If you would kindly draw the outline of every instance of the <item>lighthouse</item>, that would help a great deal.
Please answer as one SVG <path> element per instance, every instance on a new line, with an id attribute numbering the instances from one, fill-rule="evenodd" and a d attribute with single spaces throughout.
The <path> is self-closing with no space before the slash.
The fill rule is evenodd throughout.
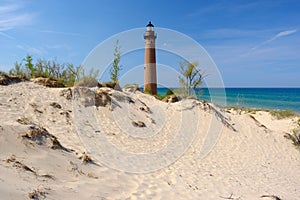
<path id="1" fill-rule="evenodd" d="M 148 92 L 152 94 L 157 94 L 157 86 L 156 67 L 156 58 L 155 43 L 156 37 L 153 24 L 152 25 L 151 20 L 148 25 L 146 27 L 146 31 L 144 35 L 145 45 L 144 67 L 144 92 Z"/>

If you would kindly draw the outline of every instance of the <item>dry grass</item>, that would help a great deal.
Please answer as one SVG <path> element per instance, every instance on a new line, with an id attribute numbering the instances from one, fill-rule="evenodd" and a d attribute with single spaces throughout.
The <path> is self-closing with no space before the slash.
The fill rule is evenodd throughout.
<path id="1" fill-rule="evenodd" d="M 298 115 L 294 112 L 290 110 L 280 110 L 278 111 L 274 110 L 270 110 L 269 113 L 273 116 L 278 119 L 281 119 L 293 117 L 297 116 Z"/>
<path id="2" fill-rule="evenodd" d="M 292 140 L 292 141 L 295 146 L 300 148 L 300 128 L 297 128 L 293 130 L 291 134 L 289 133 L 287 133 L 283 136 L 286 138 Z"/>
<path id="3" fill-rule="evenodd" d="M 225 108 L 228 110 L 239 111 L 243 112 L 242 111 L 246 113 L 252 114 L 256 114 L 256 112 L 261 111 L 266 111 L 268 110 L 260 109 L 252 108 L 238 107 L 230 106 Z"/>
<path id="4" fill-rule="evenodd" d="M 269 113 L 277 119 L 281 119 L 288 118 L 292 117 L 299 116 L 298 114 L 290 110 L 272 110 L 268 109 L 250 108 L 246 108 L 242 107 L 242 108 L 232 106 L 234 107 L 226 107 L 227 110 L 242 111 L 246 113 L 252 114 L 256 114 L 256 112 L 261 111 L 269 112 Z M 300 125 L 300 120 L 299 123 Z"/>
<path id="5" fill-rule="evenodd" d="M 75 86 L 82 87 L 94 87 L 98 86 L 98 82 L 96 78 L 92 77 L 83 77 L 82 79 L 75 83 Z"/>
<path id="6" fill-rule="evenodd" d="M 293 132 L 292 138 L 293 144 L 300 147 L 300 128 L 296 129 L 294 129 Z"/>

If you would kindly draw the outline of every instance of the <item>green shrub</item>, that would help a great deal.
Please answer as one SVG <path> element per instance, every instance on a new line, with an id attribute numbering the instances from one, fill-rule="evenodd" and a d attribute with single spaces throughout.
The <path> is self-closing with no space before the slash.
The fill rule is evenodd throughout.
<path id="1" fill-rule="evenodd" d="M 157 99 L 160 100 L 166 99 L 168 97 L 172 96 L 176 96 L 172 90 L 170 89 L 167 90 L 165 94 L 166 95 L 155 94 L 154 96 L 151 91 L 149 88 L 146 88 L 144 91 L 145 94 L 149 94 L 152 95 Z"/>
<path id="2" fill-rule="evenodd" d="M 32 62 L 33 60 L 31 55 L 27 55 L 25 59 L 24 58 L 25 62 L 25 65 L 28 72 L 27 77 L 30 78 L 35 78 L 36 76 L 35 77 L 36 73 L 36 69 L 33 63 Z"/>
<path id="3" fill-rule="evenodd" d="M 168 88 L 166 92 L 165 96 L 173 95 L 175 93 L 170 89 Z"/>
<path id="4" fill-rule="evenodd" d="M 167 96 L 163 95 L 157 94 L 153 96 L 156 97 L 154 98 L 161 100 L 165 98 Z"/>
<path id="5" fill-rule="evenodd" d="M 144 93 L 147 94 L 153 95 L 151 89 L 146 87 L 145 89 L 144 87 Z"/>
<path id="6" fill-rule="evenodd" d="M 115 45 L 114 54 L 114 58 L 112 67 L 110 69 L 110 76 L 112 81 L 114 82 L 118 82 L 119 78 L 120 72 L 122 69 L 121 65 L 118 63 L 120 63 L 121 55 L 119 43 L 119 40 L 117 40 Z"/>

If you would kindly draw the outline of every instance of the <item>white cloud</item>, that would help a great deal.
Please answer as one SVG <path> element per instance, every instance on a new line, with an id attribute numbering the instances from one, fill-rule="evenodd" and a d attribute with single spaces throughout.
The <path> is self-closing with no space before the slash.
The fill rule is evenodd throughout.
<path id="1" fill-rule="evenodd" d="M 9 39 L 16 39 L 14 37 L 10 35 L 0 31 L 0 35 L 5 37 Z"/>
<path id="2" fill-rule="evenodd" d="M 240 13 L 257 7 L 261 4 L 257 2 L 254 2 L 244 3 L 238 4 L 233 2 L 227 1 L 223 2 L 220 2 L 208 5 L 200 8 L 189 14 L 188 15 L 188 16 L 193 17 L 197 17 L 203 15 L 212 14 L 220 12 L 231 13 Z"/>
<path id="3" fill-rule="evenodd" d="M 255 37 L 259 35 L 259 36 L 268 34 L 272 31 L 275 31 L 273 30 L 264 30 L 246 29 L 228 28 L 221 28 L 217 29 L 209 29 L 202 32 L 200 36 L 202 37 L 200 38 L 211 39 L 234 39 L 247 38 L 251 38 Z"/>
<path id="4" fill-rule="evenodd" d="M 66 35 L 73 36 L 82 36 L 82 35 L 78 33 L 66 32 L 59 31 L 45 30 L 44 30 L 39 31 L 43 33 L 56 34 Z"/>
<path id="5" fill-rule="evenodd" d="M 276 40 L 279 38 L 284 37 L 295 33 L 299 30 L 296 29 L 292 29 L 294 30 L 290 30 L 282 31 L 277 34 L 271 38 L 267 40 L 252 48 L 251 51 L 255 50 L 263 46 Z"/>
<path id="6" fill-rule="evenodd" d="M 15 4 L 10 4 L 12 5 L 8 5 L 0 6 L 0 13 L 3 13 L 1 14 L 14 11 L 18 9 L 19 7 L 19 6 Z"/>
<path id="7" fill-rule="evenodd" d="M 17 45 L 16 47 L 20 49 L 25 51 L 30 54 L 41 55 L 45 53 L 46 53 L 43 49 L 39 48 L 32 47 L 27 45 Z"/>
<path id="8" fill-rule="evenodd" d="M 33 13 L 26 12 L 22 10 L 22 5 L 13 3 L 13 4 L 4 5 L 0 5 L 0 30 L 1 32 L 16 28 L 17 27 L 27 25 L 33 22 L 35 14 Z M 0 35 L 4 36 L 3 34 Z"/>
<path id="9" fill-rule="evenodd" d="M 72 49 L 70 45 L 64 44 L 55 44 L 53 45 L 46 45 L 45 47 L 48 49 L 62 49 L 71 50 Z"/>

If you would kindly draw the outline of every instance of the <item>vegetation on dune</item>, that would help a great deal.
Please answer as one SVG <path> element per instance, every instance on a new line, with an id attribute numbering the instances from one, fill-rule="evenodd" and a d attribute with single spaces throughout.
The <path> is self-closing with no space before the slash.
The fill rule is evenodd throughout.
<path id="1" fill-rule="evenodd" d="M 173 95 L 174 93 L 172 89 L 168 88 L 166 92 L 165 96 Z"/>
<path id="2" fill-rule="evenodd" d="M 153 95 L 153 94 L 150 88 L 145 87 L 144 90 L 145 95 L 146 94 Z M 154 96 L 155 96 L 155 95 L 154 94 Z"/>
<path id="3" fill-rule="evenodd" d="M 164 95 L 162 95 L 158 94 L 154 95 L 157 99 L 162 100 L 166 98 L 171 96 L 175 96 L 174 92 L 173 92 L 169 87 Z"/>
<path id="4" fill-rule="evenodd" d="M 157 99 L 161 100 L 165 100 L 168 101 L 166 100 L 173 97 L 174 101 L 178 101 L 178 96 L 185 97 L 189 97 L 192 95 L 198 95 L 201 93 L 200 89 L 199 89 L 203 82 L 204 76 L 201 70 L 198 66 L 198 63 L 196 62 L 191 63 L 187 61 L 184 61 L 179 63 L 180 67 L 180 71 L 179 82 L 181 86 L 181 88 L 176 90 L 175 95 L 174 92 L 170 89 L 168 89 L 165 95 L 156 94 L 154 95 Z M 151 91 L 146 89 L 144 93 L 152 95 Z"/>
<path id="5" fill-rule="evenodd" d="M 61 64 L 56 61 L 56 59 L 50 60 L 46 60 L 38 59 L 35 64 L 31 55 L 27 55 L 21 62 L 16 62 L 13 69 L 9 70 L 9 75 L 17 76 L 24 79 L 38 78 L 39 77 L 47 78 L 58 81 L 58 82 L 67 87 L 70 87 L 77 83 L 82 86 L 88 85 L 89 87 L 92 83 L 95 87 L 98 82 L 97 80 L 100 74 L 98 70 L 91 69 L 88 74 L 85 74 L 83 66 L 76 66 L 76 68 L 73 64 L 65 63 Z"/>
<path id="6" fill-rule="evenodd" d="M 133 88 L 135 90 L 140 90 L 139 84 L 127 84 L 123 87 L 124 89 Z"/>
<path id="7" fill-rule="evenodd" d="M 86 73 L 84 67 L 80 65 L 78 66 L 68 63 L 59 64 L 56 60 L 57 59 L 49 60 L 38 59 L 35 63 L 31 55 L 27 55 L 21 62 L 15 61 L 14 68 L 10 69 L 8 75 L 18 77 L 18 78 L 28 80 L 38 78 L 47 78 L 47 80 L 55 81 L 58 85 L 67 87 L 78 86 L 92 87 L 99 86 L 98 80 L 100 75 L 100 71 L 92 68 Z M 121 66 L 119 65 L 121 53 L 119 44 L 117 39 L 115 48 L 113 65 L 110 70 L 110 74 L 112 82 L 103 83 L 103 85 L 108 87 L 113 85 L 113 88 L 119 87 L 118 83 L 118 79 L 120 74 Z M 0 75 L 6 75 L 8 74 L 4 72 L 0 72 Z"/>
<path id="8" fill-rule="evenodd" d="M 292 138 L 293 144 L 300 147 L 300 128 L 296 128 L 298 129 L 294 129 L 293 132 Z"/>
<path id="9" fill-rule="evenodd" d="M 88 74 L 85 74 L 83 69 L 82 68 L 82 73 L 79 77 L 75 79 L 75 81 L 78 80 L 75 84 L 76 86 L 91 87 L 96 87 L 98 84 L 98 79 L 100 75 L 100 71 L 93 68 L 91 68 Z"/>
<path id="10" fill-rule="evenodd" d="M 0 71 L 0 75 L 6 75 L 8 74 L 2 71 Z"/>
<path id="11" fill-rule="evenodd" d="M 278 119 L 290 118 L 291 117 L 297 116 L 298 115 L 294 112 L 290 110 L 270 110 L 270 112 L 269 110 L 270 114 Z"/>
<path id="12" fill-rule="evenodd" d="M 14 66 L 15 67 L 9 70 L 9 76 L 16 76 L 22 79 L 29 80 L 35 78 L 45 78 L 56 81 L 58 86 L 59 85 L 67 87 L 78 86 L 92 87 L 99 86 L 98 80 L 100 75 L 100 71 L 92 68 L 86 73 L 83 66 L 75 66 L 69 63 L 65 63 L 61 64 L 56 61 L 56 59 L 51 60 L 47 60 L 39 59 L 34 63 L 32 55 L 27 55 L 21 62 L 15 62 Z M 110 75 L 112 82 L 103 83 L 104 86 L 110 86 L 114 85 L 113 89 L 114 88 L 119 88 L 118 80 L 119 78 L 121 68 L 120 63 L 121 54 L 120 51 L 119 41 L 117 39 L 114 52 L 114 58 L 112 66 L 110 70 Z M 7 75 L 3 72 L 0 72 L 0 74 Z"/>
<path id="13" fill-rule="evenodd" d="M 292 117 L 299 116 L 298 114 L 290 110 L 277 110 L 254 108 L 250 108 L 244 107 L 240 108 L 240 107 L 231 106 L 226 108 L 229 109 L 237 111 L 237 110 L 244 111 L 246 113 L 252 114 L 256 114 L 256 112 L 261 111 L 269 112 L 271 115 L 277 119 L 281 119 L 288 118 Z M 299 120 L 299 126 L 300 124 L 300 118 Z"/>
<path id="14" fill-rule="evenodd" d="M 264 111 L 268 112 L 270 110 L 255 108 L 240 107 L 236 106 L 228 106 L 230 107 L 226 107 L 226 109 L 231 110 L 238 111 L 242 111 L 249 114 L 256 114 L 256 112 L 260 111 Z"/>
<path id="15" fill-rule="evenodd" d="M 154 97 L 159 100 L 161 100 L 165 98 L 167 96 L 165 95 L 155 94 Z M 146 93 L 146 92 L 145 91 L 145 93 Z"/>
<path id="16" fill-rule="evenodd" d="M 182 91 L 184 96 L 190 96 L 193 94 L 195 94 L 197 88 L 198 88 L 202 85 L 204 76 L 202 72 L 201 74 L 201 70 L 198 66 L 198 63 L 196 62 L 191 63 L 187 61 L 186 61 L 178 63 L 180 64 L 180 71 L 181 75 L 179 77 L 179 82 L 181 85 L 183 89 L 183 91 Z"/>
<path id="17" fill-rule="evenodd" d="M 120 72 L 122 68 L 119 63 L 120 63 L 121 53 L 120 51 L 119 40 L 117 40 L 115 45 L 114 54 L 114 58 L 112 67 L 110 69 L 110 75 L 112 82 L 118 83 Z"/>
<path id="18" fill-rule="evenodd" d="M 292 130 L 292 133 L 286 133 L 285 136 L 287 138 L 291 140 L 292 140 L 293 144 L 300 149 L 300 124 L 298 127 Z"/>
<path id="19" fill-rule="evenodd" d="M 298 127 L 294 129 L 293 128 L 292 134 L 288 134 L 289 138 L 290 139 L 291 139 L 294 145 L 300 148 L 300 117 L 297 122 Z"/>

